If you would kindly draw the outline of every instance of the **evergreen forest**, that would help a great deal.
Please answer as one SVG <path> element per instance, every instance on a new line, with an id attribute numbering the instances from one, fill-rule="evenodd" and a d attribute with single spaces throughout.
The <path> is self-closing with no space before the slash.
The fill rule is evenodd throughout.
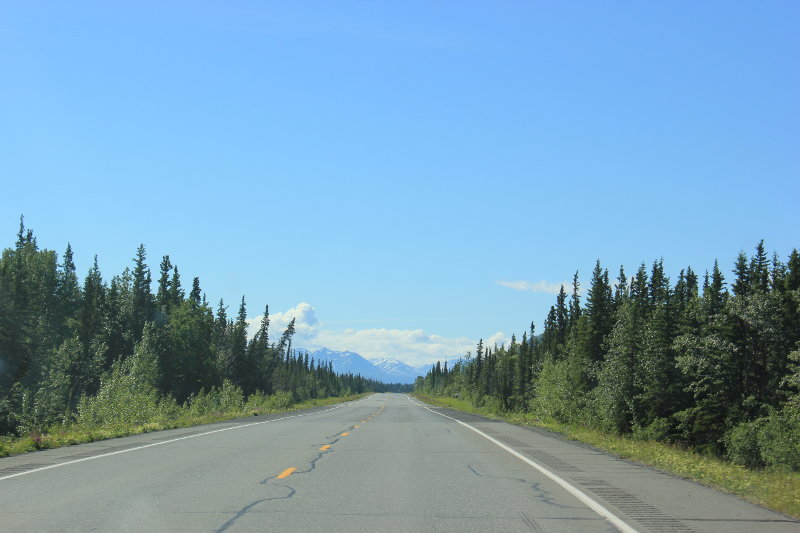
<path id="1" fill-rule="evenodd" d="M 283 408 L 304 400 L 382 390 L 390 387 L 352 374 L 336 374 L 329 362 L 315 361 L 291 348 L 294 322 L 271 339 L 268 308 L 256 334 L 248 339 L 244 296 L 234 317 L 221 299 L 215 309 L 208 303 L 196 276 L 185 289 L 177 266 L 165 255 L 160 263 L 153 293 L 153 274 L 147 264 L 146 247 L 139 246 L 131 267 L 107 281 L 102 275 L 95 255 L 94 264 L 80 282 L 69 244 L 60 259 L 56 252 L 38 248 L 36 238 L 21 219 L 15 247 L 5 249 L 0 260 L 0 437 L 38 433 L 54 425 L 94 427 L 117 423 L 139 424 L 184 413 L 235 412 Z"/>
<path id="2" fill-rule="evenodd" d="M 461 398 L 491 413 L 520 412 L 567 424 L 577 424 L 608 432 L 670 443 L 755 468 L 768 467 L 800 471 L 800 255 L 795 248 L 785 262 L 775 253 L 770 259 L 761 240 L 751 257 L 742 251 L 736 259 L 731 277 L 727 280 L 717 262 L 701 276 L 689 267 L 681 270 L 674 282 L 666 275 L 662 259 L 648 267 L 643 263 L 630 278 L 622 267 L 614 282 L 598 260 L 585 297 L 576 272 L 570 292 L 562 287 L 545 320 L 543 332 L 537 335 L 533 326 L 519 338 L 513 336 L 509 345 L 485 346 L 481 340 L 474 354 L 469 354 L 450 368 L 438 364 L 414 385 L 418 393 Z"/>

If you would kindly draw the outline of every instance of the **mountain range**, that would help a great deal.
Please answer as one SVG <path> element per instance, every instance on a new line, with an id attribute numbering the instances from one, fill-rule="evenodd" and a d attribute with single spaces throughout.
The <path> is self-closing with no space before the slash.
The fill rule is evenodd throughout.
<path id="1" fill-rule="evenodd" d="M 380 358 L 366 359 L 357 353 L 349 351 L 337 351 L 326 348 L 322 348 L 315 350 L 300 350 L 309 352 L 309 357 L 317 361 L 332 361 L 334 371 L 338 373 L 348 373 L 359 374 L 364 377 L 377 380 L 386 383 L 413 383 L 417 377 L 426 375 L 432 365 L 426 364 L 419 367 L 414 367 L 392 358 Z M 448 367 L 452 367 L 459 358 L 447 360 Z"/>

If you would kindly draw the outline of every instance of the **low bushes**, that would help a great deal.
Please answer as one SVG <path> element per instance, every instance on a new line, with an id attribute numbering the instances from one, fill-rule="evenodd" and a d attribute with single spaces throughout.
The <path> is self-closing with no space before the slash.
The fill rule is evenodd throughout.
<path id="1" fill-rule="evenodd" d="M 800 416 L 787 408 L 782 411 L 775 411 L 768 416 L 737 425 L 725 435 L 724 441 L 726 448 L 726 455 L 734 463 L 753 468 L 787 469 L 796 471 L 800 471 Z"/>
<path id="2" fill-rule="evenodd" d="M 139 433 L 215 422 L 232 418 L 279 412 L 348 400 L 353 397 L 325 398 L 296 402 L 291 392 L 281 391 L 268 395 L 258 391 L 245 398 L 241 388 L 226 380 L 221 386 L 200 391 L 181 406 L 170 396 L 160 396 L 152 382 L 137 376 L 143 375 L 130 368 L 131 364 L 117 365 L 103 380 L 96 396 L 82 398 L 78 405 L 77 413 L 57 424 L 41 427 L 32 423 L 24 427 L 18 436 L 0 437 L 0 457 L 36 450 L 112 438 Z"/>

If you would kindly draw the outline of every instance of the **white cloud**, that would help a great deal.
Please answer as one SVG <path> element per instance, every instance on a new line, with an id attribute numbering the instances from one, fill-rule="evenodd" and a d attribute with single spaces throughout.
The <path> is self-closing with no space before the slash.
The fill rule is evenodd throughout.
<path id="1" fill-rule="evenodd" d="M 535 283 L 523 280 L 516 281 L 497 281 L 496 284 L 519 291 L 526 291 L 553 294 L 558 294 L 563 285 L 565 292 L 570 293 L 571 291 L 571 283 L 568 282 L 552 283 L 542 280 Z"/>
<path id="2" fill-rule="evenodd" d="M 294 346 L 303 345 L 304 341 L 310 340 L 316 337 L 318 322 L 313 306 L 305 302 L 301 302 L 295 307 L 284 312 L 270 313 L 269 335 L 271 339 L 276 340 L 282 335 L 286 328 L 293 318 L 295 319 L 295 334 L 292 342 Z M 248 337 L 252 338 L 258 330 L 263 319 L 263 315 L 247 320 L 248 326 Z"/>
<path id="3" fill-rule="evenodd" d="M 421 329 L 407 330 L 379 328 L 334 330 L 321 328 L 314 307 L 304 301 L 284 312 L 270 313 L 270 338 L 274 341 L 281 335 L 292 318 L 295 318 L 295 334 L 292 342 L 293 346 L 311 350 L 322 347 L 340 351 L 353 351 L 367 358 L 391 357 L 413 366 L 418 366 L 465 355 L 467 351 L 474 353 L 478 340 L 465 337 L 445 337 L 428 333 Z M 502 332 L 498 332 L 484 339 L 484 345 L 490 347 L 496 344 L 509 344 L 509 339 Z M 248 320 L 248 333 L 251 338 L 259 328 L 263 315 Z"/>
<path id="4" fill-rule="evenodd" d="M 348 329 L 341 331 L 321 330 L 316 340 L 318 346 L 323 346 L 336 350 L 348 350 L 356 352 L 367 358 L 392 357 L 413 366 L 417 366 L 441 360 L 463 356 L 466 352 L 475 350 L 476 342 L 466 337 L 450 338 L 427 333 L 420 329 L 412 330 L 405 330 L 378 328 L 358 330 Z"/>
<path id="5" fill-rule="evenodd" d="M 484 340 L 484 346 L 492 348 L 496 345 L 499 346 L 504 345 L 509 346 L 512 340 L 502 332 L 497 332 Z"/>

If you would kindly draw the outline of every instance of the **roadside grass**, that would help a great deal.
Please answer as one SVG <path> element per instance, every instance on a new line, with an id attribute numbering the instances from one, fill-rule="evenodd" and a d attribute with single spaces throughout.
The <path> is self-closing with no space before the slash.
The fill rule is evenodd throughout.
<path id="1" fill-rule="evenodd" d="M 232 419 L 300 410 L 315 407 L 331 405 L 356 400 L 366 396 L 370 393 L 363 393 L 349 396 L 312 399 L 290 404 L 279 402 L 275 406 L 263 405 L 255 408 L 224 411 L 195 415 L 188 413 L 189 409 L 183 409 L 176 417 L 163 417 L 140 424 L 122 423 L 108 424 L 97 427 L 88 427 L 79 423 L 53 426 L 44 432 L 32 431 L 28 435 L 19 437 L 0 437 L 0 457 L 22 454 L 38 450 L 49 449 L 169 429 L 183 428 L 225 421 Z"/>
<path id="2" fill-rule="evenodd" d="M 528 413 L 489 413 L 472 405 L 468 400 L 446 397 L 432 397 L 414 393 L 414 396 L 430 404 L 450 408 L 509 422 L 518 425 L 540 427 L 559 434 L 570 440 L 586 443 L 625 459 L 649 465 L 677 476 L 693 480 L 702 484 L 737 496 L 793 517 L 800 518 L 800 473 L 776 470 L 752 470 L 715 458 L 701 455 L 689 449 L 653 441 L 645 441 L 603 432 L 581 426 L 560 423 L 555 421 L 542 419 Z"/>

